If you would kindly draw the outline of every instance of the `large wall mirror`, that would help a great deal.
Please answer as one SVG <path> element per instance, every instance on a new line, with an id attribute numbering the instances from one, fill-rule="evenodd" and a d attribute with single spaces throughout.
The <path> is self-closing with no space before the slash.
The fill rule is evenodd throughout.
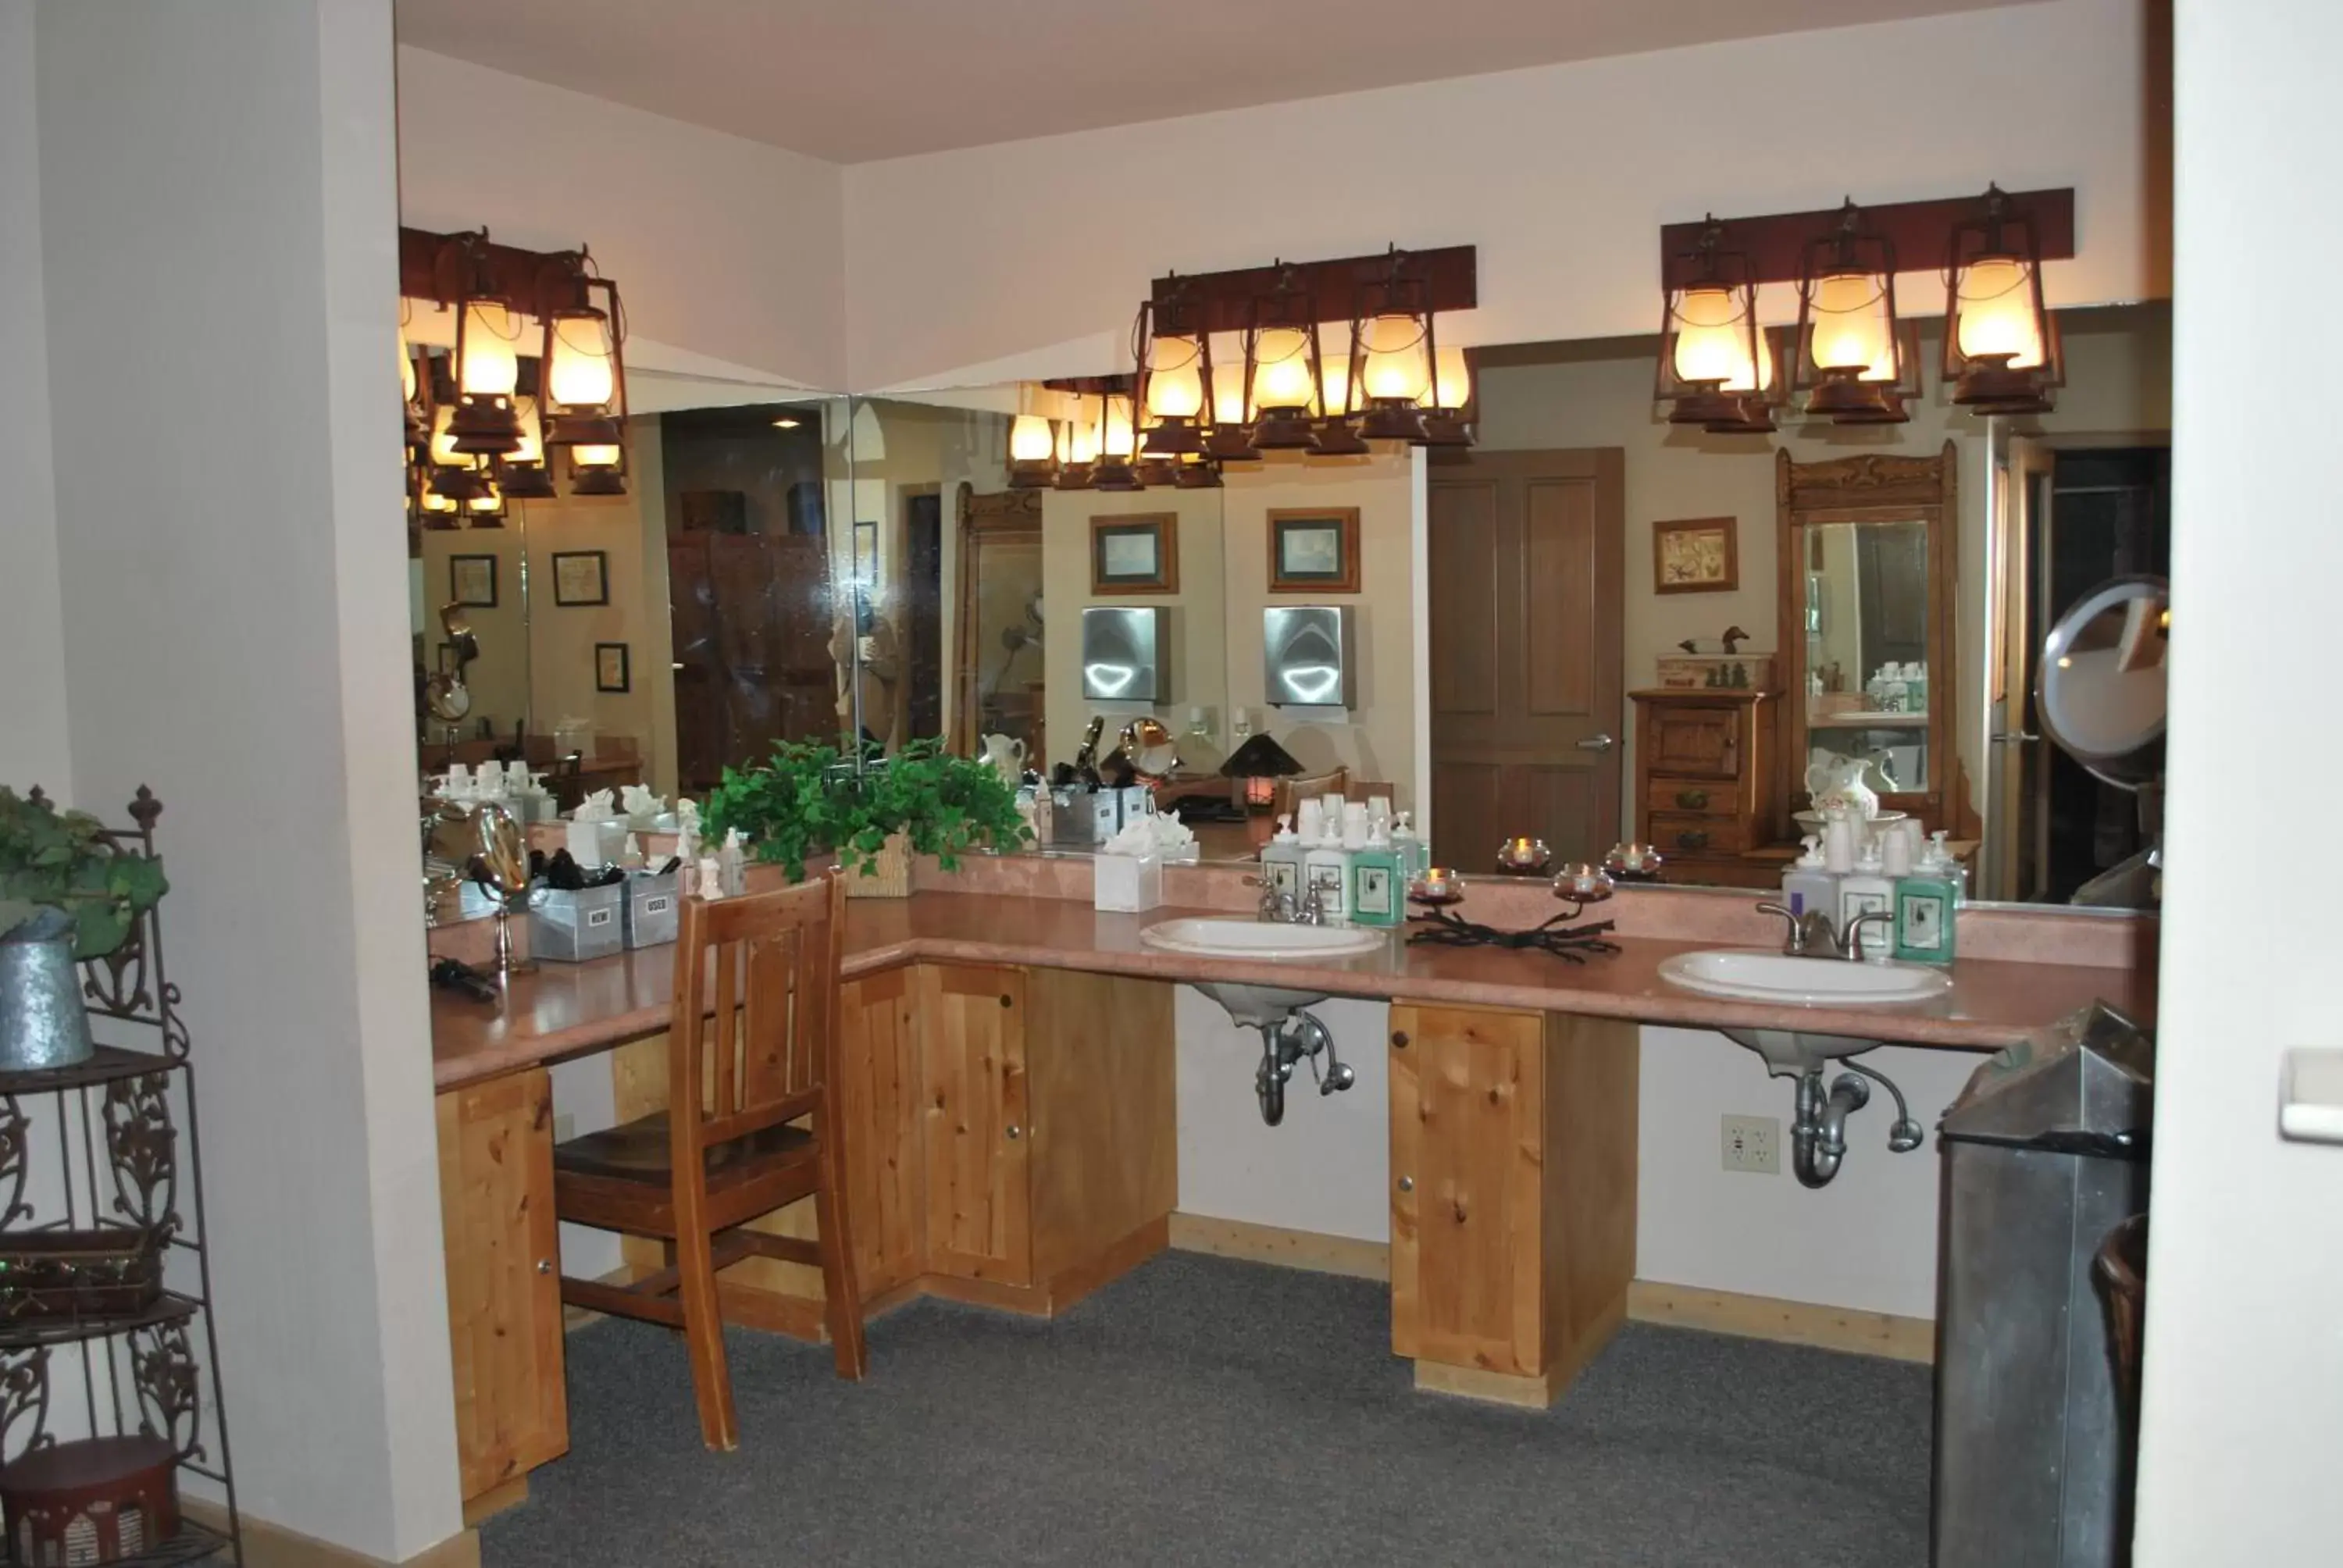
<path id="1" fill-rule="evenodd" d="M 1641 794 L 1635 707 L 1679 658 L 1734 647 L 1762 660 L 1774 689 L 1749 695 L 1749 745 L 1771 780 L 1745 839 L 1698 822 L 1712 852 L 1676 856 L 1672 880 L 1767 888 L 1796 849 L 1815 759 L 1845 758 L 1887 809 L 1908 810 L 1965 844 L 1978 896 L 2062 903 L 2146 843 L 2137 802 L 2040 739 L 2031 699 L 2041 641 L 2067 604 L 2103 578 L 2167 568 L 2169 307 L 2155 305 L 2062 312 L 2068 380 L 2049 414 L 1980 418 L 1929 387 L 1906 425 L 1843 427 L 1790 420 L 1775 435 L 1716 435 L 1670 424 L 1652 403 L 1652 337 L 1495 346 L 1473 351 L 1477 445 L 1436 463 L 1408 448 L 1229 465 L 1218 487 L 1071 490 L 1012 484 L 1015 420 L 1056 394 L 1040 381 L 844 397 L 649 377 L 627 435 L 627 495 L 517 502 L 468 528 L 418 530 L 411 560 L 419 727 L 427 767 L 448 756 L 451 727 L 422 713 L 421 685 L 450 656 L 437 611 L 458 599 L 480 646 L 456 755 L 521 755 L 552 769 L 562 798 L 623 781 L 695 795 L 783 739 L 820 739 L 877 756 L 930 737 L 964 754 L 1000 751 L 1041 772 L 1071 759 L 1095 724 L 1109 752 L 1125 728 L 1151 717 L 1172 734 L 1178 759 L 1158 794 L 1198 818 L 1205 859 L 1249 859 L 1274 826 L 1270 810 L 1242 811 L 1221 764 L 1256 736 L 1274 740 L 1309 788 L 1388 794 L 1423 821 L 1443 862 L 1487 871 L 1500 837 L 1541 836 L 1565 859 L 1653 831 L 1653 798 Z M 1273 685 L 1266 667 L 1281 611 L 1341 610 L 1345 678 L 1305 694 Z M 1148 686 L 1114 689 L 1084 655 L 1084 625 L 1149 628 Z M 1668 578 L 1671 538 L 1706 530 L 1691 583 Z M 1922 323 L 1921 360 L 1935 361 L 1934 323 Z"/>

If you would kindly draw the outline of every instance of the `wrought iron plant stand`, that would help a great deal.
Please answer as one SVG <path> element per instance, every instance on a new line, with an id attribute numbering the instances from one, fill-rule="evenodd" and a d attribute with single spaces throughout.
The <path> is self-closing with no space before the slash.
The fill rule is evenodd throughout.
<path id="1" fill-rule="evenodd" d="M 5 1508 L 9 1564 L 243 1563 L 217 1367 L 188 1035 L 178 1015 L 179 990 L 165 976 L 157 910 L 148 910 L 116 953 L 81 965 L 83 999 L 98 1045 L 86 1061 L 42 1070 L 0 1070 L 0 1505 Z M 135 826 L 107 829 L 115 853 L 153 857 L 160 804 L 144 786 L 127 810 Z M 178 1501 L 178 1471 L 206 1478 L 219 1493 L 201 1521 L 187 1517 Z"/>

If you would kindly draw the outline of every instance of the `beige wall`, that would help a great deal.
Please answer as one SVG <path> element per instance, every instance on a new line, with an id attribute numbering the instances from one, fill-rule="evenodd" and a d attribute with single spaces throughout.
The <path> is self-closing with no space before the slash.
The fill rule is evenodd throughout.
<path id="1" fill-rule="evenodd" d="M 1554 346 L 1553 363 L 1493 365 L 1480 376 L 1481 447 L 1488 450 L 1617 446 L 1626 451 L 1624 671 L 1629 690 L 1654 683 L 1657 658 L 1684 637 L 1714 638 L 1735 623 L 1752 635 L 1751 650 L 1779 651 L 1775 449 L 1810 462 L 1870 451 L 1933 455 L 1948 437 L 1956 442 L 1961 528 L 1957 628 L 1959 750 L 1974 787 L 1982 789 L 1980 702 L 1984 665 L 1986 423 L 1950 406 L 1936 371 L 1939 348 L 1934 321 L 1923 323 L 1921 356 L 1926 391 L 1907 425 L 1870 428 L 1795 425 L 1775 437 L 1718 437 L 1671 426 L 1651 402 L 1654 341 L 1647 337 Z M 2052 415 L 2012 422 L 2016 429 L 2054 435 L 2165 431 L 2170 424 L 2170 311 L 2158 305 L 2064 314 L 2069 383 Z M 1740 585 L 1735 592 L 1660 595 L 1653 592 L 1652 526 L 1655 520 L 1711 516 L 1736 517 Z M 1632 725 L 1620 758 L 1624 777 L 1634 778 Z"/>
<path id="2" fill-rule="evenodd" d="M 1721 214 L 1828 209 L 1848 194 L 1878 203 L 2004 188 L 2076 187 L 2083 255 L 2047 270 L 2056 304 L 2146 298 L 2169 292 L 2158 113 L 2167 97 L 2150 87 L 2145 0 L 2053 1 L 1523 69 L 860 165 L 845 170 L 848 359 L 857 386 L 871 389 L 1113 370 L 1141 280 L 1161 275 L 1380 251 L 1386 243 L 1479 246 L 1480 308 L 1443 326 L 1443 340 L 1485 345 L 1647 332 L 1655 319 L 1654 233 L 1663 222 Z M 1959 83 L 1990 97 L 1991 113 L 1961 113 L 1961 93 L 1929 88 Z M 1914 258 L 1909 285 L 1926 294 L 1935 258 Z M 1294 177 L 1259 174 L 1266 147 Z"/>
<path id="3" fill-rule="evenodd" d="M 1184 733 L 1190 706 L 1207 708 L 1225 747 L 1230 601 L 1226 598 L 1223 508 L 1232 490 L 1151 490 L 1136 493 L 1052 492 L 1043 495 L 1043 575 L 1047 667 L 1045 701 L 1049 761 L 1071 760 L 1092 714 L 1108 717 L 1107 750 L 1117 729 L 1132 716 L 1152 712 L 1177 733 Z M 1169 608 L 1174 667 L 1170 703 L 1090 703 L 1081 697 L 1081 611 L 1092 605 Z M 1091 529 L 1094 518 L 1171 512 L 1177 519 L 1180 591 L 1175 594 L 1094 596 L 1091 591 Z"/>
<path id="4" fill-rule="evenodd" d="M 529 634 L 523 566 L 525 551 L 518 516 L 506 528 L 424 531 L 421 535 L 422 620 L 421 655 L 426 671 L 437 671 L 439 645 L 446 639 L 439 619 L 439 609 L 452 600 L 451 557 L 488 554 L 496 559 L 498 605 L 494 607 L 468 607 L 463 610 L 479 642 L 479 654 L 466 671 L 472 709 L 462 726 L 463 739 L 474 738 L 484 718 L 498 736 L 509 738 L 518 723 L 528 718 L 529 695 Z M 434 719 L 427 724 L 427 740 L 437 743 L 442 727 Z M 423 755 L 436 766 L 429 745 Z"/>
<path id="5" fill-rule="evenodd" d="M 1416 809 L 1416 668 L 1419 631 L 1413 608 L 1414 457 L 1402 453 L 1333 464 L 1266 460 L 1256 471 L 1228 474 L 1223 493 L 1227 552 L 1227 655 L 1230 706 L 1250 709 L 1254 720 L 1312 771 L 1345 765 L 1360 779 L 1393 783 L 1400 807 Z M 1354 655 L 1359 662 L 1354 709 L 1346 716 L 1329 709 L 1275 709 L 1265 707 L 1262 611 L 1266 606 L 1319 603 L 1353 607 Z M 1351 508 L 1361 510 L 1362 591 L 1356 595 L 1269 594 L 1269 513 L 1274 509 Z"/>

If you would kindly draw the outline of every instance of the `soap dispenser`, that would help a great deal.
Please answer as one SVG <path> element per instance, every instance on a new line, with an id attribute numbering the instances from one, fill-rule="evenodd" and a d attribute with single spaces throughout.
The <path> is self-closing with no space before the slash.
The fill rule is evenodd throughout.
<path id="1" fill-rule="evenodd" d="M 1945 843 L 1946 834 L 1936 832 L 1911 874 L 1896 881 L 1895 901 L 1895 952 L 1897 959 L 1948 966 L 1955 959 L 1956 922 L 1955 917 L 1960 900 L 1958 869 Z"/>
<path id="2" fill-rule="evenodd" d="M 1785 872 L 1782 884 L 1784 902 L 1793 914 L 1802 916 L 1809 910 L 1824 910 L 1835 922 L 1841 878 L 1827 869 L 1821 837 L 1808 834 L 1804 839 L 1804 852 Z"/>
<path id="3" fill-rule="evenodd" d="M 1314 890 L 1323 923 L 1337 927 L 1350 924 L 1348 903 L 1351 856 L 1337 838 L 1332 838 L 1304 851 L 1302 897 L 1305 901 Z"/>
<path id="4" fill-rule="evenodd" d="M 1392 847 L 1401 859 L 1403 881 L 1410 884 L 1429 867 L 1429 854 L 1423 839 L 1411 824 L 1411 811 L 1400 810 L 1395 813 L 1390 834 Z"/>
<path id="5" fill-rule="evenodd" d="M 1353 924 L 1364 927 L 1394 928 L 1404 922 L 1406 874 L 1382 823 L 1371 823 L 1365 846 L 1350 852 L 1349 914 Z"/>
<path id="6" fill-rule="evenodd" d="M 1302 891 L 1302 869 L 1305 851 L 1299 835 L 1292 829 L 1291 813 L 1278 816 L 1278 829 L 1261 853 L 1261 879 L 1265 890 L 1279 895 L 1290 896 L 1298 902 Z"/>
<path id="7" fill-rule="evenodd" d="M 1855 921 L 1864 915 L 1876 913 L 1893 916 L 1896 887 L 1885 876 L 1880 848 L 1875 840 L 1865 843 L 1852 872 L 1838 880 L 1838 929 L 1841 941 L 1851 949 L 1857 940 Z M 1866 955 L 1884 958 L 1894 949 L 1894 935 L 1885 922 L 1875 922 L 1862 929 L 1860 939 Z"/>

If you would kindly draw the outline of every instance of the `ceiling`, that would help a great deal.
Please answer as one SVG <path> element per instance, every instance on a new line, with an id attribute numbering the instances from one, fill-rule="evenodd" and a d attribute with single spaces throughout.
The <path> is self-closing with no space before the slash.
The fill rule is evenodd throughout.
<path id="1" fill-rule="evenodd" d="M 1176 6 L 1124 0 L 396 0 L 401 43 L 836 162 L 851 163 L 1544 64 L 1646 52 L 1716 41 L 1992 7 L 2013 0 L 1180 0 Z"/>

